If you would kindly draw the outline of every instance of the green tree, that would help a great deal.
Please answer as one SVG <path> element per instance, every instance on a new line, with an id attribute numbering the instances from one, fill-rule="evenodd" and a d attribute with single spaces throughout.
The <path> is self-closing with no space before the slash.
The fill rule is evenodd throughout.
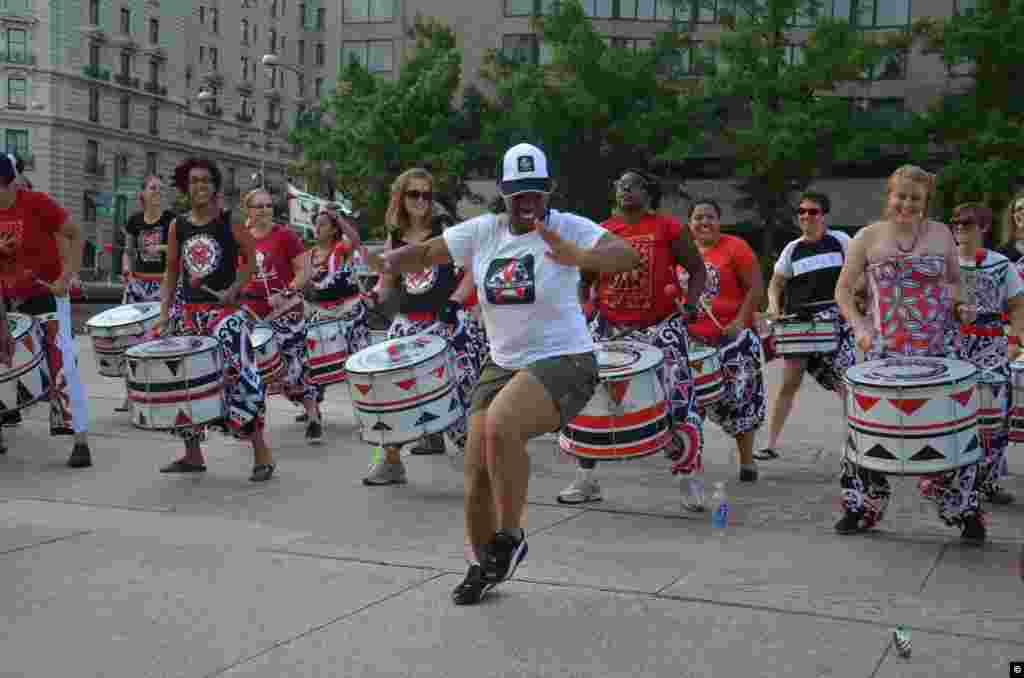
<path id="1" fill-rule="evenodd" d="M 938 179 L 938 204 L 944 212 L 964 201 L 983 201 L 998 212 L 1006 206 L 1020 180 L 1024 159 L 1024 45 L 1019 36 L 1024 35 L 1024 4 L 1018 0 L 978 0 L 975 7 L 945 19 L 924 19 L 915 23 L 914 32 L 924 38 L 929 49 L 940 54 L 950 73 L 962 76 L 956 79 L 957 90 L 944 95 L 935 105 L 917 119 L 917 152 L 921 158 L 936 145 L 943 150 L 941 155 L 945 160 Z"/>
<path id="2" fill-rule="evenodd" d="M 376 77 L 356 62 L 345 65 L 339 75 L 339 88 L 325 101 L 322 109 L 334 119 L 325 125 L 303 125 L 292 131 L 291 140 L 303 148 L 305 162 L 312 166 L 326 160 L 335 163 L 337 190 L 350 197 L 369 223 L 371 236 L 381 237 L 385 234 L 384 214 L 389 200 L 389 185 L 399 173 L 414 166 L 426 167 L 435 175 L 435 190 L 445 202 L 453 205 L 468 192 L 464 179 L 467 157 L 460 135 L 465 117 L 452 105 L 461 79 L 461 58 L 452 30 L 432 20 L 417 17 L 413 31 L 416 38 L 415 54 L 403 65 L 399 78 L 393 82 Z"/>
<path id="3" fill-rule="evenodd" d="M 503 149 L 520 142 L 533 143 L 545 149 L 557 186 L 556 205 L 601 221 L 609 214 L 613 197 L 612 182 L 625 167 L 649 167 L 662 153 L 675 148 L 681 153 L 692 130 L 683 115 L 680 92 L 658 75 L 659 55 L 684 38 L 673 32 L 660 36 L 654 50 L 606 45 L 576 0 L 556 3 L 551 14 L 535 18 L 535 30 L 545 48 L 550 48 L 550 63 L 540 63 L 540 53 L 519 55 L 519 59 L 495 50 L 488 54 L 483 74 L 493 85 L 496 93 L 493 109 L 483 122 L 485 144 L 490 151 L 491 168 L 496 166 Z"/>
<path id="4" fill-rule="evenodd" d="M 690 73 L 707 74 L 701 96 L 687 100 L 688 113 L 703 120 L 696 145 L 716 149 L 731 160 L 742 196 L 736 207 L 756 211 L 763 230 L 762 253 L 775 253 L 774 233 L 792 228 L 792 202 L 794 195 L 837 164 L 855 162 L 868 157 L 881 131 L 856 119 L 857 112 L 848 99 L 836 95 L 844 86 L 861 80 L 891 50 L 905 48 L 909 39 L 901 32 L 881 38 L 869 37 L 845 21 L 822 16 L 819 0 L 734 0 L 731 13 L 721 17 L 724 31 L 702 51 L 691 48 L 682 61 Z M 795 26 L 807 31 L 806 41 L 799 43 L 792 36 Z M 696 149 L 691 148 L 675 159 L 683 160 Z"/>

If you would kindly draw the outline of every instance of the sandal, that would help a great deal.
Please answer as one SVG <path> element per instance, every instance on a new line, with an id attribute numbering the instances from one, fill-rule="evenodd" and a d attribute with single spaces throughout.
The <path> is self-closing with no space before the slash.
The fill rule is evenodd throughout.
<path id="1" fill-rule="evenodd" d="M 267 482 L 272 476 L 276 467 L 276 464 L 258 464 L 253 467 L 252 473 L 250 477 L 250 481 L 255 482 Z"/>
<path id="2" fill-rule="evenodd" d="M 753 458 L 760 461 L 768 461 L 780 458 L 780 455 L 770 448 L 764 448 L 758 452 L 753 453 Z"/>
<path id="3" fill-rule="evenodd" d="M 194 464 L 180 459 L 172 462 L 160 468 L 160 473 L 192 473 L 205 472 L 207 469 L 205 465 L 201 464 Z"/>

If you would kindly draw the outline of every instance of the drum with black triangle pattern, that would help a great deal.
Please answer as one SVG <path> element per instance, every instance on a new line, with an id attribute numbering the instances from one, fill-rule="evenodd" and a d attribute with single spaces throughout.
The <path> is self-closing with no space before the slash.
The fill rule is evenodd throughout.
<path id="1" fill-rule="evenodd" d="M 581 413 L 566 425 L 558 438 L 562 451 L 581 458 L 603 460 L 622 460 L 649 456 L 665 448 L 671 440 L 671 429 L 664 370 L 664 355 L 660 348 L 637 342 L 614 341 L 597 343 L 595 352 L 599 370 L 599 385 Z"/>
<path id="2" fill-rule="evenodd" d="M 227 411 L 223 379 L 225 366 L 220 343 L 215 338 L 194 336 L 173 336 L 145 343 L 128 349 L 126 353 L 127 371 L 126 377 L 128 396 L 133 406 L 133 424 L 139 428 L 150 430 L 173 430 L 213 423 L 225 417 Z"/>
<path id="3" fill-rule="evenodd" d="M 896 475 L 919 475 L 937 473 L 977 463 L 984 453 L 978 434 L 978 414 L 981 401 L 978 385 L 978 369 L 970 363 L 951 359 L 927 357 L 895 357 L 861 363 L 848 369 L 845 376 L 846 390 L 845 405 L 848 425 L 845 453 L 854 463 L 868 469 Z"/>
<path id="4" fill-rule="evenodd" d="M 45 357 L 45 350 L 41 325 L 32 317 L 24 314 L 10 313 L 8 317 L 8 326 L 14 345 L 14 351 L 11 366 L 0 364 L 0 412 L 23 409 L 47 398 L 50 384 L 49 373 Z"/>
<path id="5" fill-rule="evenodd" d="M 429 434 L 444 432 L 459 420 L 465 410 L 456 388 L 453 359 L 448 342 L 434 335 L 420 334 L 389 340 L 369 347 L 351 356 L 345 363 L 350 394 L 357 419 L 361 425 L 365 441 L 379 445 L 401 444 L 417 440 Z"/>
<path id="6" fill-rule="evenodd" d="M 85 326 L 92 343 L 97 364 L 97 370 L 100 375 L 109 377 L 120 378 L 124 376 L 124 354 L 127 349 L 155 338 L 155 330 L 160 314 L 160 304 L 153 302 L 122 305 L 95 315 L 86 322 Z"/>
<path id="7" fill-rule="evenodd" d="M 262 382 L 267 385 L 267 395 L 276 395 L 281 393 L 283 388 L 282 381 L 284 370 L 284 363 L 276 333 L 269 324 L 256 324 L 250 334 L 250 342 L 254 350 L 257 368 L 260 374 Z"/>
<path id="8" fill-rule="evenodd" d="M 1018 359 L 1010 363 L 1010 385 L 1011 389 L 1010 422 L 1009 441 L 1015 443 L 1024 443 L 1024 360 Z"/>

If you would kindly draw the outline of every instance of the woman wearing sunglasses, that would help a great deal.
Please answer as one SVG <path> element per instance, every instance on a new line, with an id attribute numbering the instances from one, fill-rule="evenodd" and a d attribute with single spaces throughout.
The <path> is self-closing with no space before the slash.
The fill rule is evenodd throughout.
<path id="1" fill-rule="evenodd" d="M 301 280 L 305 264 L 303 244 L 297 235 L 287 227 L 273 222 L 273 205 L 271 195 L 261 188 L 250 192 L 243 198 L 242 206 L 247 212 L 246 227 L 255 240 L 256 271 L 253 277 L 242 291 L 243 303 L 256 315 L 271 326 L 278 342 L 284 368 L 281 382 L 282 394 L 292 402 L 303 406 L 308 418 L 305 440 L 311 444 L 320 444 L 322 440 L 322 426 L 317 405 L 317 388 L 309 381 L 306 360 L 306 326 L 304 305 L 300 296 L 295 294 L 302 284 Z M 268 389 L 277 386 L 269 383 Z"/>
<path id="2" fill-rule="evenodd" d="M 475 303 L 472 275 L 451 263 L 428 266 L 421 271 L 398 274 L 384 273 L 369 298 L 376 304 L 398 307 L 388 332 L 388 339 L 426 333 L 433 334 L 446 340 L 454 353 L 458 391 L 467 412 L 469 408 L 469 398 L 487 350 L 486 338 L 481 325 L 467 312 L 467 307 Z M 435 208 L 433 176 L 423 168 L 413 168 L 402 173 L 392 184 L 390 201 L 386 216 L 389 232 L 387 249 L 399 249 L 407 245 L 421 243 L 441 235 L 452 222 L 450 217 Z M 387 445 L 382 459 L 375 460 L 363 482 L 367 486 L 402 484 L 408 481 L 400 455 L 401 446 Z M 429 435 L 414 446 L 412 454 L 442 454 L 446 451 L 443 434 Z M 467 432 L 466 418 L 462 418 L 446 433 L 460 450 L 464 449 Z"/>
<path id="3" fill-rule="evenodd" d="M 1019 272 L 1024 276 L 1024 190 L 1017 192 L 1005 210 L 1003 220 L 1002 244 L 997 251 L 1008 258 L 1016 267 Z"/>
<path id="4" fill-rule="evenodd" d="M 801 237 L 787 244 L 776 263 L 768 289 L 768 318 L 777 319 L 781 313 L 801 315 L 824 321 L 836 321 L 839 346 L 833 353 L 815 353 L 804 357 L 784 359 L 782 381 L 771 409 L 768 446 L 753 456 L 759 460 L 778 459 L 777 444 L 806 371 L 825 389 L 841 395 L 845 370 L 855 363 L 852 331 L 835 304 L 835 287 L 847 253 L 850 239 L 845 233 L 828 229 L 824 222 L 830 208 L 829 196 L 809 191 L 801 196 L 797 212 Z"/>
<path id="5" fill-rule="evenodd" d="M 992 227 L 993 212 L 980 203 L 967 203 L 954 208 L 952 224 L 954 236 L 958 245 L 961 274 L 965 281 L 973 281 L 977 317 L 973 323 L 950 327 L 949 331 L 955 333 L 959 330 L 959 345 L 958 359 L 973 363 L 980 371 L 978 387 L 1005 394 L 1011 388 L 1008 355 L 1008 338 L 1004 330 L 1003 315 L 1009 316 L 1013 337 L 1019 339 L 1024 331 L 1024 281 L 1006 256 L 982 247 Z M 978 470 L 978 490 L 982 498 L 994 504 L 1005 505 L 1014 502 L 1013 494 L 999 486 L 999 480 L 1007 475 L 1006 452 L 1009 440 L 1008 397 L 1002 401 L 1001 426 L 990 435 L 979 436 L 986 455 Z M 924 489 L 932 488 L 931 495 L 942 496 L 941 489 L 952 480 L 948 474 L 924 484 Z"/>

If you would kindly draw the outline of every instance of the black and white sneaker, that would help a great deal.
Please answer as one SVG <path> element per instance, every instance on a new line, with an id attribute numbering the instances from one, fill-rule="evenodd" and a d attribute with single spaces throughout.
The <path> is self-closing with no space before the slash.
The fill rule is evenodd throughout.
<path id="1" fill-rule="evenodd" d="M 470 565 L 464 580 L 452 591 L 452 600 L 457 605 L 474 605 L 480 603 L 487 593 L 494 585 L 485 581 L 482 565 L 474 563 Z"/>
<path id="2" fill-rule="evenodd" d="M 495 585 L 511 578 L 519 565 L 526 557 L 528 550 L 525 535 L 520 539 L 504 530 L 498 530 L 493 539 L 486 547 L 484 551 L 483 574 L 485 581 Z"/>
<path id="3" fill-rule="evenodd" d="M 316 420 L 312 420 L 308 422 L 305 437 L 308 443 L 315 445 L 322 443 L 323 437 L 322 425 L 320 421 Z"/>

